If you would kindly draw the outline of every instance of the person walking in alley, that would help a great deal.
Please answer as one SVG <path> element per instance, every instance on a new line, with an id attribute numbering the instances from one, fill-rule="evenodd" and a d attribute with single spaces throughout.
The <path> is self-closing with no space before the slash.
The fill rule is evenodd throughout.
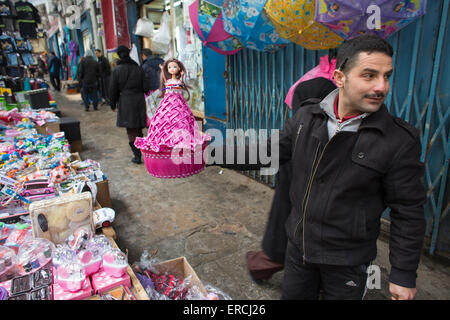
<path id="1" fill-rule="evenodd" d="M 150 91 L 154 91 L 159 89 L 160 84 L 160 80 L 161 68 L 164 63 L 163 59 L 155 55 L 153 55 L 151 50 L 147 48 L 142 50 L 142 57 L 143 61 L 142 63 L 142 67 L 146 75 L 150 85 Z"/>
<path id="2" fill-rule="evenodd" d="M 101 93 L 101 96 L 106 104 L 110 104 L 108 92 L 109 88 L 109 84 L 111 73 L 111 67 L 108 59 L 105 57 L 100 49 L 96 49 L 95 52 L 96 56 L 98 60 L 100 76 L 99 77 L 99 85 Z"/>
<path id="3" fill-rule="evenodd" d="M 285 230 L 285 224 L 292 208 L 289 196 L 289 187 L 291 183 L 292 169 L 292 164 L 290 160 L 286 163 L 281 165 L 275 179 L 277 181 L 274 195 L 264 236 L 262 242 L 262 250 L 258 251 L 251 251 L 247 252 L 246 257 L 247 268 L 253 281 L 260 283 L 264 280 L 268 280 L 276 273 L 284 269 L 284 265 L 286 248 L 288 239 Z M 317 103 L 323 99 L 331 92 L 337 88 L 332 81 L 322 77 L 318 77 L 300 83 L 295 89 L 292 101 L 292 110 L 294 115 L 301 107 L 310 104 Z"/>
<path id="4" fill-rule="evenodd" d="M 50 57 L 49 57 L 47 65 L 48 65 L 49 77 L 50 75 L 50 81 L 52 85 L 56 91 L 60 91 L 61 89 L 61 80 L 60 75 L 61 67 L 61 63 L 60 59 L 56 56 L 54 52 L 49 52 Z"/>
<path id="5" fill-rule="evenodd" d="M 390 208 L 390 262 L 389 289 L 393 300 L 413 299 L 416 294 L 416 280 L 425 232 L 424 206 L 426 199 L 424 183 L 424 164 L 420 161 L 421 145 L 418 130 L 404 121 L 391 115 L 383 103 L 389 91 L 389 79 L 393 72 L 392 61 L 393 49 L 385 40 L 376 36 L 364 35 L 344 42 L 338 50 L 337 65 L 334 76 L 337 88 L 319 103 L 302 107 L 288 121 L 278 137 L 268 141 L 269 158 L 276 164 L 275 156 L 280 164 L 292 161 L 292 182 L 289 189 L 292 209 L 285 226 L 288 239 L 285 262 L 282 299 L 318 299 L 321 293 L 323 299 L 363 299 L 366 291 L 367 271 L 377 254 L 377 239 L 380 233 L 380 218 L 386 208 Z M 234 151 L 235 161 L 232 165 L 225 162 L 227 153 L 224 147 L 223 159 L 215 159 L 215 148 L 210 152 L 213 160 L 208 163 L 239 170 L 253 170 L 272 164 L 249 164 L 249 154 L 246 154 L 246 164 L 236 165 L 237 145 Z M 278 154 L 270 154 L 272 144 L 280 146 Z"/>
<path id="6" fill-rule="evenodd" d="M 134 156 L 131 161 L 137 164 L 141 164 L 141 151 L 133 145 L 136 137 L 143 137 L 143 130 L 146 126 L 146 106 L 144 94 L 150 90 L 149 83 L 142 68 L 133 60 L 129 57 L 130 49 L 124 46 L 119 46 L 117 53 L 119 57 L 116 68 L 112 72 L 109 90 L 110 94 L 110 105 L 112 110 L 118 109 L 116 126 L 126 128 L 129 141 L 129 145 L 132 151 Z"/>
<path id="7" fill-rule="evenodd" d="M 85 107 L 85 111 L 88 112 L 90 104 L 89 97 L 93 100 L 93 106 L 94 110 L 98 110 L 98 97 L 97 92 L 98 82 L 98 78 L 100 74 L 100 70 L 98 62 L 95 59 L 91 50 L 86 50 L 84 57 L 81 61 L 78 68 L 77 74 L 77 78 L 81 86 L 82 99 Z"/>

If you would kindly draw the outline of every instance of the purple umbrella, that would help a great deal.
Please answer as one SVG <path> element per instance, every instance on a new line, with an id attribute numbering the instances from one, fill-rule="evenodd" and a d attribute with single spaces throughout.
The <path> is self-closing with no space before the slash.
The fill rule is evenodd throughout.
<path id="1" fill-rule="evenodd" d="M 329 28 L 344 39 L 349 39 L 364 34 L 374 34 L 380 37 L 385 38 L 402 28 L 417 18 L 425 14 L 427 0 L 322 0 L 316 0 L 316 6 L 315 21 L 321 23 Z"/>

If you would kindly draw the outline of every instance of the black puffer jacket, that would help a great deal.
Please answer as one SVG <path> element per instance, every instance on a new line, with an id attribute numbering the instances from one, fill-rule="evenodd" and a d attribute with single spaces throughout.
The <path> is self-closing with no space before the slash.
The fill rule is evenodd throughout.
<path id="1" fill-rule="evenodd" d="M 391 265 L 390 282 L 406 287 L 415 287 L 416 273 L 420 259 L 425 231 L 424 204 L 427 199 L 423 181 L 424 173 L 424 165 L 420 162 L 421 144 L 417 130 L 409 124 L 398 118 L 391 116 L 384 104 L 378 111 L 363 119 L 357 132 L 341 131 L 329 140 L 327 125 L 328 116 L 318 104 L 302 107 L 287 123 L 277 139 L 269 141 L 267 149 L 270 155 L 271 144 L 279 145 L 279 164 L 292 160 L 292 181 L 289 189 L 292 210 L 286 223 L 287 236 L 303 253 L 303 260 L 310 263 L 352 266 L 360 265 L 374 260 L 377 254 L 376 241 L 380 232 L 380 218 L 385 209 L 390 207 L 390 261 Z M 251 166 L 248 151 L 243 165 L 235 165 L 221 164 L 222 167 L 240 170 L 256 170 L 264 165 L 260 162 Z M 237 163 L 237 148 L 234 148 L 234 163 Z M 228 158 L 224 147 L 222 163 Z M 213 159 L 216 152 L 211 152 Z"/>
<path id="2" fill-rule="evenodd" d="M 117 123 L 116 123 L 118 127 L 132 128 L 146 128 L 146 106 L 144 94 L 149 91 L 149 85 L 143 70 L 137 63 L 130 58 L 118 60 L 118 65 L 113 71 L 111 77 L 109 90 L 111 107 L 113 110 L 118 106 Z"/>

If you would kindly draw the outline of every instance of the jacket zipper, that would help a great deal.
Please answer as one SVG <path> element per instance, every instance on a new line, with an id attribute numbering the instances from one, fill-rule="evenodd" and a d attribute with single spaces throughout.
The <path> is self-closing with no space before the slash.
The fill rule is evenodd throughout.
<path id="1" fill-rule="evenodd" d="M 303 123 L 302 122 L 299 126 L 299 128 L 298 128 L 295 142 L 293 154 L 294 156 L 295 152 L 297 146 L 297 142 L 300 134 L 303 127 Z"/>
<path id="2" fill-rule="evenodd" d="M 323 157 L 325 151 L 330 142 L 333 138 L 331 138 L 326 144 L 324 148 L 321 153 L 320 157 L 315 167 L 314 166 L 315 161 L 317 157 L 317 153 L 319 149 L 321 144 L 319 142 L 318 148 L 317 146 L 315 158 L 313 163 L 312 174 L 310 178 L 307 190 L 304 198 L 302 207 L 303 211 L 302 237 L 303 255 L 303 264 L 305 264 L 305 259 L 306 255 L 305 248 L 305 225 L 306 211 L 309 199 L 310 192 L 315 175 L 317 171 L 319 165 Z M 305 200 L 306 198 L 306 202 L 305 204 Z M 297 226 L 298 228 L 298 223 Z"/>
<path id="3" fill-rule="evenodd" d="M 313 170 L 311 170 L 311 171 L 308 183 L 307 190 L 306 190 L 304 198 L 302 204 L 302 212 L 304 212 L 304 205 L 307 193 L 308 193 L 309 187 L 311 181 L 312 173 L 313 175 Z M 320 146 L 320 142 L 316 150 L 315 155 L 313 162 L 313 168 L 317 158 L 318 153 Z M 301 218 L 297 223 L 294 234 L 294 238 L 295 238 L 298 230 L 298 226 L 302 220 Z M 304 219 L 304 214 L 303 216 L 303 221 Z"/>

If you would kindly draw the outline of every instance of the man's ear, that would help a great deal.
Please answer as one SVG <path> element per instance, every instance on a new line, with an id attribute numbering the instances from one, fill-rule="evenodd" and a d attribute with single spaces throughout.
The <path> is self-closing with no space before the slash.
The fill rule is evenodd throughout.
<path id="1" fill-rule="evenodd" d="M 346 77 L 344 73 L 344 72 L 340 71 L 342 70 L 335 69 L 333 75 L 336 85 L 338 88 L 342 88 L 344 85 Z"/>

